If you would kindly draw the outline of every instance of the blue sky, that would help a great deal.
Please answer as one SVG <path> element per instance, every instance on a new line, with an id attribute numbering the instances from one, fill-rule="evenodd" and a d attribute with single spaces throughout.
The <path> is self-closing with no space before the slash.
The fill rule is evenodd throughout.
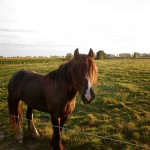
<path id="1" fill-rule="evenodd" d="M 0 55 L 5 56 L 44 56 L 57 55 L 61 56 L 71 52 L 72 54 L 76 48 L 79 48 L 81 53 L 88 53 L 89 48 L 92 48 L 96 52 L 99 50 L 103 50 L 107 53 L 111 53 L 115 54 L 127 52 L 130 53 L 136 52 L 145 53 L 150 53 L 150 44 L 149 40 L 150 36 L 150 23 L 149 19 L 150 9 L 150 0 L 78 0 L 15 0 L 0 0 Z"/>

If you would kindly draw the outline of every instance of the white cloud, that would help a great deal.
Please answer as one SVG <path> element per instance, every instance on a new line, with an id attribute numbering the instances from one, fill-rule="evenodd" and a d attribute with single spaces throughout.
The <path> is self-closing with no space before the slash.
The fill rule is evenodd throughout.
<path id="1" fill-rule="evenodd" d="M 8 33 L 4 36 L 7 43 L 7 36 L 10 41 L 10 37 L 14 36 L 18 37 L 18 41 L 24 44 L 31 44 L 41 43 L 41 48 L 43 42 L 43 49 L 46 50 L 46 46 L 50 48 L 53 47 L 53 50 L 58 48 L 61 50 L 68 49 L 73 51 L 76 47 L 82 48 L 84 53 L 91 47 L 96 50 L 102 49 L 108 53 L 131 52 L 135 51 L 144 52 L 149 52 L 150 45 L 149 40 L 150 31 L 149 26 L 150 26 L 149 17 L 150 12 L 149 5 L 150 2 L 146 0 L 145 1 L 139 0 L 128 0 L 124 1 L 116 0 L 111 1 L 109 0 L 81 0 L 72 1 L 70 0 L 54 0 L 56 1 L 48 0 L 4 0 L 0 4 L 0 28 L 13 31 L 34 31 L 32 32 L 12 32 Z M 4 42 L 2 31 L 0 31 L 0 43 L 3 39 Z M 17 38 L 12 39 L 16 45 L 17 43 Z M 54 53 L 53 51 L 50 53 Z"/>

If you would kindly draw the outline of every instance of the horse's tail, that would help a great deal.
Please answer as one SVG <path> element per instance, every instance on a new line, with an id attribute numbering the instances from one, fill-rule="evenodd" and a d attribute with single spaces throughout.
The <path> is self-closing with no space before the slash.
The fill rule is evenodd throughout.
<path id="1" fill-rule="evenodd" d="M 17 77 L 19 73 L 19 72 L 14 76 L 13 76 L 9 82 L 8 87 L 8 108 L 10 119 L 11 125 L 12 123 L 12 128 L 14 129 L 16 128 L 17 120 L 18 122 L 18 117 L 21 117 L 22 119 L 23 114 L 22 107 L 20 99 L 21 101 L 21 99 L 19 95 L 18 86 L 20 80 L 18 79 L 17 78 Z M 20 121 L 22 120 L 20 119 L 19 119 Z"/>

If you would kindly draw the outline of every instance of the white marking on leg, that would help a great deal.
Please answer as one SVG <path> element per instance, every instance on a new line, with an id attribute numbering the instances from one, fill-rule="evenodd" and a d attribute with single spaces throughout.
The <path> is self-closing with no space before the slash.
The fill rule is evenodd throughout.
<path id="1" fill-rule="evenodd" d="M 88 82 L 88 88 L 86 89 L 85 98 L 89 101 L 92 99 L 91 92 L 90 93 L 91 85 L 90 80 L 88 76 L 86 76 L 86 78 Z"/>
<path id="2" fill-rule="evenodd" d="M 36 138 L 40 136 L 33 122 L 34 121 L 30 121 L 30 131 L 32 135 L 32 136 Z"/>

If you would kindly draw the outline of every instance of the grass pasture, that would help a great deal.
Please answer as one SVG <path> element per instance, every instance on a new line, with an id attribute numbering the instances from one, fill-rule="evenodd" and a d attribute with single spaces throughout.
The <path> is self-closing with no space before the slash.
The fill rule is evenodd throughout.
<path id="1" fill-rule="evenodd" d="M 62 138 L 63 143 L 68 150 L 117 150 L 150 149 L 150 59 L 117 59 L 111 60 L 96 60 L 98 68 L 98 79 L 97 83 L 94 87 L 96 94 L 95 100 L 90 105 L 84 105 L 79 95 L 77 98 L 77 103 L 74 111 L 67 121 L 64 127 L 66 128 L 63 133 Z M 42 136 L 38 139 L 31 139 L 27 132 L 27 121 L 24 121 L 23 127 L 25 136 L 24 143 L 18 145 L 13 139 L 13 133 L 9 121 L 7 105 L 7 85 L 10 78 L 15 72 L 22 69 L 33 70 L 39 73 L 45 74 L 57 68 L 60 64 L 64 63 L 64 59 L 50 59 L 46 58 L 38 59 L 23 59 L 19 58 L 15 59 L 4 59 L 0 59 L 0 131 L 0 149 L 8 149 L 23 150 L 27 149 L 44 150 L 48 149 L 49 145 L 49 140 L 52 134 L 52 130 L 50 126 L 50 116 L 45 113 L 34 111 L 34 118 L 36 127 Z M 27 106 L 23 105 L 24 112 Z M 131 143 L 135 145 L 126 144 L 128 143 Z M 122 143 L 118 141 L 124 141 Z"/>

